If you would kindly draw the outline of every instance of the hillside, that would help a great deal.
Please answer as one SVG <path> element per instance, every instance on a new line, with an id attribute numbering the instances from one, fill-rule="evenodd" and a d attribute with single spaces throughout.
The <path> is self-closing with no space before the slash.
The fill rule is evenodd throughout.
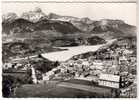
<path id="1" fill-rule="evenodd" d="M 68 33 L 72 34 L 73 33 L 77 32 L 81 32 L 81 31 L 72 25 L 72 24 L 68 22 L 60 21 L 46 20 L 40 20 L 42 21 L 37 21 L 39 22 L 35 23 L 35 28 L 36 32 L 38 30 L 51 30 L 63 33 L 67 34 Z"/>
<path id="2" fill-rule="evenodd" d="M 96 26 L 92 29 L 91 34 L 101 35 L 103 38 L 107 38 L 111 37 L 112 38 L 116 38 L 128 36 L 136 36 L 136 27 L 131 25 L 126 24 L 126 23 L 121 20 L 113 20 L 106 19 L 98 21 L 97 21 L 93 24 Z"/>
<path id="3" fill-rule="evenodd" d="M 105 34 L 104 38 L 106 38 L 105 36 L 108 34 L 109 35 L 113 37 L 113 38 L 117 38 L 119 35 L 119 37 L 122 36 L 135 36 L 136 34 L 136 27 L 131 25 L 129 25 L 123 21 L 121 20 L 105 19 L 99 20 L 97 21 L 89 19 L 88 17 L 80 18 L 69 16 L 62 16 L 57 14 L 51 13 L 48 15 L 48 19 L 63 21 L 66 21 L 71 23 L 76 27 L 81 30 L 85 33 L 96 34 Z"/>
<path id="4" fill-rule="evenodd" d="M 136 36 L 136 27 L 128 24 L 121 20 L 104 19 L 96 21 L 91 19 L 87 17 L 81 18 L 76 18 L 78 17 L 60 15 L 52 13 L 51 13 L 47 15 L 39 8 L 34 9 L 36 10 L 25 12 L 20 16 L 18 16 L 14 13 L 10 13 L 3 15 L 2 19 L 2 33 L 3 51 L 4 55 L 8 55 L 7 57 L 12 56 L 19 54 L 23 55 L 23 52 L 29 52 L 29 54 L 32 52 L 36 53 L 49 52 L 59 50 L 52 47 L 58 46 L 56 47 L 69 46 L 92 45 L 94 45 L 106 43 L 107 40 L 115 39 L 128 36 L 131 37 Z M 8 44 L 12 45 L 11 48 L 18 49 L 16 53 L 12 53 L 12 49 L 8 50 L 6 46 L 5 48 L 5 43 L 10 43 Z M 22 45 L 26 45 L 27 48 L 22 47 Z M 21 46 L 17 44 L 17 42 L 22 44 Z M 18 46 L 14 46 L 11 44 L 15 44 Z M 19 48 L 15 48 L 18 47 L 19 46 Z"/>
<path id="5" fill-rule="evenodd" d="M 10 13 L 2 15 L 2 20 L 3 22 L 7 22 L 7 23 L 18 18 L 17 14 L 15 13 L 10 12 Z"/>
<path id="6" fill-rule="evenodd" d="M 51 13 L 48 15 L 48 19 L 55 20 L 64 21 L 72 23 L 74 26 L 81 30 L 85 32 L 87 32 L 91 31 L 92 28 L 93 30 L 93 25 L 94 27 L 93 23 L 94 22 L 90 19 L 86 17 L 84 18 L 80 18 L 69 16 L 64 16 L 53 13 Z"/>
<path id="7" fill-rule="evenodd" d="M 43 30 L 52 30 L 57 32 L 66 33 L 64 34 L 70 33 L 81 32 L 80 30 L 75 27 L 70 23 L 68 22 L 58 21 L 46 20 L 42 20 L 35 23 L 29 21 L 21 18 L 20 18 L 18 19 L 17 19 L 8 23 L 4 22 L 2 24 L 3 33 L 8 34 L 12 33 L 10 34 L 18 33 L 31 32 Z"/>
<path id="8" fill-rule="evenodd" d="M 35 8 L 35 9 L 30 11 L 24 12 L 20 15 L 22 16 L 17 16 L 16 13 L 10 13 L 3 15 L 2 19 L 2 32 L 6 34 L 20 33 L 21 34 L 25 32 L 33 32 L 50 30 L 56 32 L 58 32 L 62 34 L 70 34 L 81 33 L 88 34 L 88 36 L 93 35 L 93 36 L 95 35 L 105 39 L 109 39 L 118 38 L 122 36 L 136 36 L 136 27 L 128 24 L 121 20 L 115 19 L 116 20 L 110 19 L 93 20 L 87 17 L 80 18 L 72 16 L 61 15 L 53 13 L 46 14 L 39 8 Z"/>

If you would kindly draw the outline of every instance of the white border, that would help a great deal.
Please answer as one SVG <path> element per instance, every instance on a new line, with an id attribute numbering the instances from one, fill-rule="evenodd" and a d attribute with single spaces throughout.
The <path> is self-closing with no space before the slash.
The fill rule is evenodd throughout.
<path id="1" fill-rule="evenodd" d="M 16 2 L 20 3 L 27 2 L 34 2 L 34 1 L 39 3 L 40 2 L 53 2 L 51 3 L 56 2 L 76 2 L 87 3 L 85 2 L 94 3 L 137 3 L 137 12 L 139 12 L 139 5 L 137 0 L 2 0 L 0 3 L 0 16 L 2 16 L 1 13 L 1 2 L 7 3 L 10 2 Z M 2 84 L 0 83 L 0 96 L 0 100 L 8 100 L 6 99 L 13 100 L 11 99 L 19 100 L 17 99 L 26 100 L 24 99 L 33 100 L 37 100 L 39 99 L 44 100 L 48 99 L 47 100 L 49 99 L 54 100 L 60 99 L 58 100 L 64 100 L 65 98 L 3 98 L 2 95 Z M 103 99 L 107 100 L 107 99 L 111 100 L 115 99 L 116 100 L 139 100 L 139 96 L 137 95 L 137 97 L 138 98 L 130 98 L 132 99 L 128 98 L 80 98 L 80 100 L 82 100 L 86 99 L 87 100 L 94 99 L 92 100 L 96 99 L 95 100 Z M 1 74 L 0 78 L 0 82 L 3 81 L 2 80 L 1 75 L 2 77 L 2 38 L 0 33 L 0 53 L 1 51 L 0 56 L 0 62 L 1 60 L 0 64 L 1 68 L 0 66 L 0 74 Z M 139 59 L 138 52 L 139 43 L 138 42 L 139 42 L 138 39 L 138 33 L 137 35 L 137 66 L 138 66 L 139 66 L 138 59 Z M 139 24 L 139 13 L 137 13 L 136 22 L 137 20 L 137 33 L 139 32 L 139 28 L 138 30 Z M 74 99 L 75 100 L 79 100 L 78 98 L 66 98 L 68 100 Z M 1 23 L 0 26 L 0 32 L 2 33 Z M 138 71 L 137 73 L 137 79 L 139 79 L 139 78 Z M 2 17 L 0 17 L 0 24 L 2 21 Z M 139 86 L 137 85 L 138 90 L 139 90 Z M 139 69 L 138 67 L 137 67 L 137 72 Z M 137 90 L 137 94 L 138 94 L 139 93 Z M 139 80 L 138 81 L 139 83 Z"/>

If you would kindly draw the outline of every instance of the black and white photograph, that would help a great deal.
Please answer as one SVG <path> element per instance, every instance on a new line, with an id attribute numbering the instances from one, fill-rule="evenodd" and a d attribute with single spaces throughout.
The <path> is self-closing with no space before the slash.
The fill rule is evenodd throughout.
<path id="1" fill-rule="evenodd" d="M 69 2 L 52 1 L 46 2 L 36 1 L 7 1 L 1 3 L 1 14 L 2 24 L 1 22 L 2 30 L 1 34 L 2 40 L 2 73 L 1 75 L 2 79 L 1 86 L 2 98 L 137 98 L 137 40 L 136 7 L 136 1 L 130 2 L 99 2 L 90 1 L 86 2 L 75 1 Z"/>

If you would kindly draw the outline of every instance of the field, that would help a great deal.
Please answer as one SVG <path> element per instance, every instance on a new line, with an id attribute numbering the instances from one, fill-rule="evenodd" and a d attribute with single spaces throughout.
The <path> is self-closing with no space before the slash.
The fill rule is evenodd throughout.
<path id="1" fill-rule="evenodd" d="M 101 88 L 100 86 L 99 90 L 101 89 L 102 91 L 97 91 L 98 89 L 98 87 L 93 86 L 89 85 L 81 85 L 83 82 L 83 84 L 87 83 L 88 84 L 88 82 L 86 81 L 80 81 L 81 84 L 73 84 L 76 83 L 80 82 L 77 80 L 78 81 L 74 80 L 72 80 L 69 82 L 52 81 L 46 82 L 45 84 L 41 84 L 27 85 L 29 84 L 25 85 L 24 85 L 20 87 L 16 90 L 16 95 L 13 97 L 20 97 L 18 98 L 29 97 L 40 97 L 57 98 L 85 98 L 94 97 L 92 98 L 100 97 L 98 98 L 103 97 L 110 97 L 111 95 L 110 96 L 111 92 L 111 89 Z M 64 86 L 64 84 L 67 84 L 71 86 L 77 85 L 77 88 L 75 87 L 72 88 L 68 86 Z M 86 89 L 87 90 L 82 89 L 85 87 L 88 87 L 89 90 Z M 93 87 L 91 88 L 89 89 L 89 87 Z"/>

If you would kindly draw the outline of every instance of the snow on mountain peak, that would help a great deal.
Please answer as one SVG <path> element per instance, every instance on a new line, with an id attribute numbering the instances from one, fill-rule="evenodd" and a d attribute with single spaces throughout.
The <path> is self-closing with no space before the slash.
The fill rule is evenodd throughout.
<path id="1" fill-rule="evenodd" d="M 5 21 L 11 21 L 19 17 L 17 15 L 16 13 L 11 13 L 10 11 L 10 13 L 2 15 L 2 20 Z"/>
<path id="2" fill-rule="evenodd" d="M 36 22 L 40 20 L 40 18 L 45 17 L 46 18 L 45 12 L 44 14 L 41 9 L 37 7 L 32 11 L 26 12 L 24 12 L 21 16 L 21 18 L 34 22 Z"/>

